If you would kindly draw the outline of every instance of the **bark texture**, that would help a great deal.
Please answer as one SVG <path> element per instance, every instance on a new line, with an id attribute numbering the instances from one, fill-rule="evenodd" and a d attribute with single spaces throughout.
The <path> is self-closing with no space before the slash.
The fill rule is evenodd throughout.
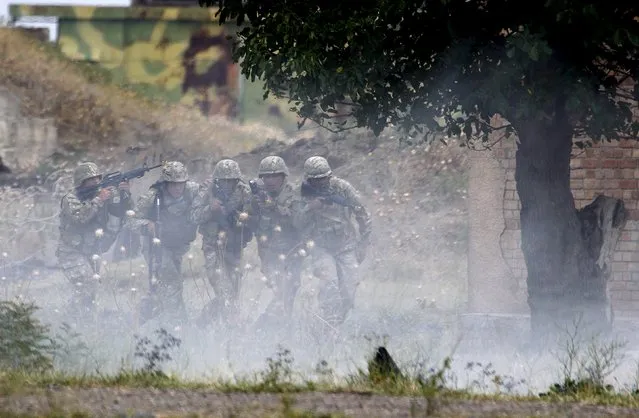
<path id="1" fill-rule="evenodd" d="M 559 111 L 552 122 L 523 122 L 518 125 L 519 141 L 516 157 L 516 169 L 515 176 L 521 204 L 521 222 L 522 248 L 528 272 L 527 282 L 528 302 L 531 312 L 531 329 L 534 341 L 546 336 L 560 336 L 564 329 L 571 327 L 578 320 L 582 331 L 607 333 L 611 328 L 610 304 L 607 289 L 607 262 L 616 243 L 615 237 L 602 228 L 605 222 L 619 226 L 623 217 L 623 203 L 612 202 L 604 197 L 580 211 L 576 210 L 570 186 L 570 161 L 572 146 L 572 128 Z M 615 224 L 615 206 L 618 214 Z"/>

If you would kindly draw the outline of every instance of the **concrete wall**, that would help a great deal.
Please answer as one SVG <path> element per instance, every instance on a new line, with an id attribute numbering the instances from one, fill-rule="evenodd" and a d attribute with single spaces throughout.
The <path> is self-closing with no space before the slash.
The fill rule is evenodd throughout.
<path id="1" fill-rule="evenodd" d="M 57 139 L 57 131 L 53 119 L 31 118 L 23 117 L 20 112 L 20 100 L 4 88 L 0 88 L 0 156 L 8 167 L 15 172 L 27 172 L 35 169 L 48 159 L 55 150 Z"/>
<path id="2" fill-rule="evenodd" d="M 32 190 L 25 191 L 16 189 L 11 189 L 0 192 L 0 250 L 9 254 L 12 263 L 29 259 L 38 259 L 50 264 L 54 263 L 55 241 L 57 237 L 56 217 L 58 205 L 49 193 Z M 0 87 L 0 156 L 13 173 L 19 175 L 36 170 L 47 161 L 55 150 L 57 141 L 57 132 L 53 119 L 29 118 L 21 115 L 19 99 L 5 89 Z"/>

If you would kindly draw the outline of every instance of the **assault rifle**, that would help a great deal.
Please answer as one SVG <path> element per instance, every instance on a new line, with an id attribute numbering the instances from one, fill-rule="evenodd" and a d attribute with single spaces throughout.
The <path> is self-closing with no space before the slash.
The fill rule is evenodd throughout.
<path id="1" fill-rule="evenodd" d="M 154 223 L 154 235 L 149 234 L 148 240 L 149 252 L 148 272 L 149 288 L 152 293 L 156 290 L 156 281 L 159 280 L 159 272 L 161 268 L 162 258 L 162 248 L 154 243 L 154 238 L 160 238 L 161 226 L 161 221 L 160 217 L 161 209 L 161 195 L 158 188 L 154 201 L 154 212 L 152 216 L 152 219 Z"/>
<path id="2" fill-rule="evenodd" d="M 259 195 L 264 185 L 263 181 L 260 179 L 254 179 L 256 180 L 251 180 L 250 179 L 249 184 L 252 194 L 257 195 Z"/>
<path id="3" fill-rule="evenodd" d="M 90 198 L 96 194 L 99 189 L 116 186 L 122 182 L 124 182 L 134 178 L 141 178 L 149 171 L 162 166 L 162 163 L 149 167 L 145 162 L 142 167 L 136 168 L 125 172 L 117 171 L 103 175 L 101 181 L 97 185 L 91 186 L 80 187 L 76 189 L 77 196 L 82 200 L 85 200 Z"/>
<path id="4" fill-rule="evenodd" d="M 250 188 L 253 195 L 256 196 L 263 202 L 270 200 L 270 198 L 267 193 L 264 189 L 264 184 L 263 180 L 258 178 L 259 179 L 251 180 L 250 179 L 249 184 Z"/>
<path id="5" fill-rule="evenodd" d="M 224 189 L 219 183 L 219 179 L 215 178 L 213 182 L 212 188 L 213 196 L 222 202 L 222 205 L 228 214 L 226 219 L 226 223 L 229 228 L 233 228 L 235 226 L 237 213 L 239 212 L 239 206 L 235 208 L 231 208 L 227 207 L 229 200 L 231 196 L 227 195 Z"/>
<path id="6" fill-rule="evenodd" d="M 302 197 L 317 198 L 321 200 L 323 204 L 331 205 L 334 203 L 343 206 L 351 206 L 346 199 L 338 195 L 325 191 L 315 188 L 306 182 L 301 182 L 301 193 Z"/>

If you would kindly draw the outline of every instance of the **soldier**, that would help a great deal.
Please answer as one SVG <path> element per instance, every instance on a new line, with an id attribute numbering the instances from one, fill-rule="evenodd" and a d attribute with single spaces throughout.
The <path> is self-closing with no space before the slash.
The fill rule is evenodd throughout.
<path id="1" fill-rule="evenodd" d="M 79 318 L 93 313 L 97 284 L 99 280 L 99 256 L 107 251 L 115 241 L 122 219 L 133 205 L 128 181 L 118 185 L 119 194 L 113 187 L 99 189 L 95 187 L 100 183 L 102 176 L 94 162 L 86 162 L 78 165 L 74 172 L 74 191 L 65 195 L 61 201 L 60 222 L 59 227 L 60 239 L 56 254 L 65 275 L 74 288 L 69 306 L 71 313 Z M 116 217 L 117 227 L 111 220 Z"/>
<path id="2" fill-rule="evenodd" d="M 304 166 L 304 181 L 301 186 L 301 193 L 304 204 L 301 210 L 295 214 L 295 226 L 300 229 L 303 238 L 313 247 L 312 256 L 313 274 L 320 279 L 319 304 L 322 317 L 332 326 L 340 325 L 353 307 L 356 289 L 359 283 L 358 270 L 359 264 L 364 260 L 366 251 L 369 245 L 372 226 L 371 216 L 361 201 L 359 194 L 353 186 L 347 181 L 332 175 L 332 171 L 326 159 L 318 155 L 306 159 Z M 353 214 L 359 226 L 359 239 L 352 220 Z"/>
<path id="3" fill-rule="evenodd" d="M 288 181 L 289 172 L 284 160 L 278 156 L 267 156 L 259 163 L 258 176 L 261 181 L 252 183 L 251 218 L 258 245 L 258 252 L 261 262 L 261 271 L 267 279 L 267 285 L 273 289 L 273 298 L 266 310 L 258 319 L 256 325 L 258 329 L 265 326 L 270 321 L 280 319 L 289 320 L 297 291 L 300 285 L 300 273 L 305 249 L 301 245 L 300 236 L 293 224 L 293 214 L 300 202 L 293 187 Z M 284 322 L 283 329 L 287 328 Z"/>
<path id="4" fill-rule="evenodd" d="M 150 187 L 148 191 L 138 199 L 133 215 L 130 219 L 130 229 L 148 238 L 143 240 L 143 253 L 153 277 L 150 284 L 149 295 L 142 301 L 140 314 L 143 322 L 162 314 L 171 325 L 178 326 L 188 320 L 183 298 L 182 260 L 196 237 L 197 225 L 191 222 L 191 212 L 194 200 L 200 187 L 198 183 L 189 180 L 187 169 L 180 161 L 170 161 L 163 165 L 160 179 Z"/>
<path id="5" fill-rule="evenodd" d="M 252 239 L 253 235 L 249 225 L 248 212 L 250 201 L 250 188 L 241 179 L 241 171 L 236 161 L 228 159 L 218 161 L 214 169 L 209 187 L 201 188 L 194 205 L 192 221 L 198 224 L 202 240 L 202 248 L 209 281 L 215 292 L 215 298 L 204 309 L 198 323 L 204 327 L 213 320 L 219 319 L 228 324 L 237 319 L 240 284 L 242 273 L 240 269 L 242 251 Z"/>

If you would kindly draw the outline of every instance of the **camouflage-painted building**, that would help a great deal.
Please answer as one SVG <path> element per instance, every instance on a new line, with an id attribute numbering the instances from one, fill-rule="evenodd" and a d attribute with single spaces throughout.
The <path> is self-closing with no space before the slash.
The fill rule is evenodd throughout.
<path id="1" fill-rule="evenodd" d="M 57 43 L 61 51 L 70 59 L 93 62 L 109 70 L 116 82 L 142 85 L 155 97 L 161 96 L 171 102 L 178 102 L 199 108 L 203 114 L 223 114 L 235 118 L 250 119 L 274 116 L 284 121 L 294 122 L 294 116 L 288 112 L 284 101 L 262 101 L 262 84 L 249 82 L 240 75 L 239 66 L 232 61 L 230 44 L 226 37 L 234 34 L 235 26 L 228 24 L 220 25 L 216 17 L 217 8 L 185 7 L 117 7 L 10 5 L 10 12 L 12 19 L 30 16 L 50 16 L 58 19 Z"/>

